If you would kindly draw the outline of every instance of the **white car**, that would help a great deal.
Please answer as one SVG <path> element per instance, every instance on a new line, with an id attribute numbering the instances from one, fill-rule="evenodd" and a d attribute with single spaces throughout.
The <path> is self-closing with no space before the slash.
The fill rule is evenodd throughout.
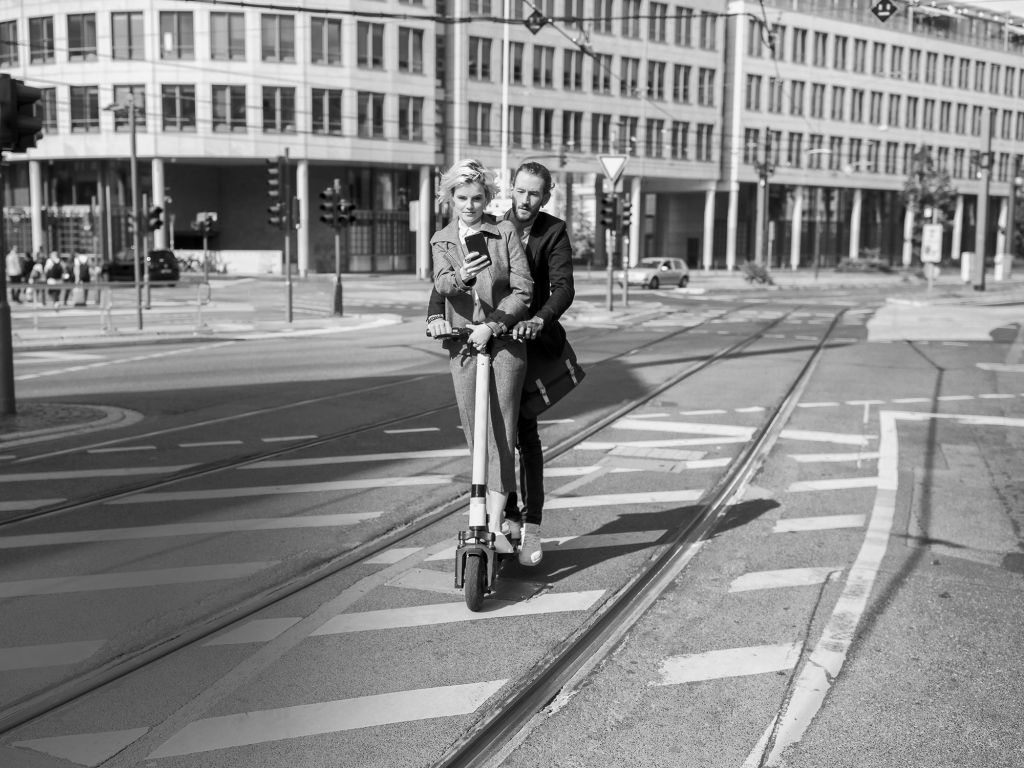
<path id="1" fill-rule="evenodd" d="M 673 286 L 686 287 L 689 281 L 689 270 L 685 260 L 678 258 L 644 258 L 637 265 L 628 269 L 628 285 L 637 285 L 648 288 L 654 289 Z M 620 270 L 615 272 L 615 278 L 621 286 L 624 274 Z"/>

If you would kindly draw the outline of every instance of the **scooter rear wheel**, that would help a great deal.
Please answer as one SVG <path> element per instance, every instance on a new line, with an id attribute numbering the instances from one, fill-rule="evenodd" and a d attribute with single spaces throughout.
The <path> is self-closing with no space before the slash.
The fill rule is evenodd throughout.
<path id="1" fill-rule="evenodd" d="M 485 557 L 479 554 L 468 554 L 465 559 L 464 582 L 464 594 L 465 602 L 470 611 L 479 612 L 482 608 L 487 585 L 487 567 Z"/>

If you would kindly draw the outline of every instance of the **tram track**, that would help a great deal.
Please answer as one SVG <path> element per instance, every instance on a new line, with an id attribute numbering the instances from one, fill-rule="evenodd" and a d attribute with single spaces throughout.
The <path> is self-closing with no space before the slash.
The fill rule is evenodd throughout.
<path id="1" fill-rule="evenodd" d="M 0 712 L 0 733 L 4 733 L 179 650 L 388 548 L 455 513 L 465 506 L 464 493 L 350 550 L 328 558 L 292 578 L 252 596 L 223 611 L 186 627 L 171 637 L 161 638 L 46 690 L 17 701 Z M 605 415 L 577 433 L 546 449 L 546 460 L 553 460 L 679 382 L 741 352 L 800 309 L 794 308 L 763 324 L 755 331 L 709 355 Z M 600 638 L 602 643 L 609 642 L 607 623 L 618 612 L 609 607 L 595 616 L 604 629 L 591 628 L 570 647 L 552 656 L 543 681 L 516 687 L 518 707 L 528 707 L 539 698 L 550 695 L 552 683 L 564 684 L 564 676 L 581 665 L 556 659 L 581 659 L 594 654 L 581 652 Z M 115 498 L 187 479 L 281 456 L 379 427 L 376 423 L 264 452 L 197 467 L 181 476 L 167 477 L 109 491 L 99 499 Z M 719 489 L 710 493 L 706 514 L 679 536 L 681 542 L 690 532 L 707 534 L 730 495 L 746 475 L 731 467 Z M 602 364 L 671 340 L 704 323 L 662 335 L 603 360 Z M 473 764 L 460 762 L 494 737 L 479 729 L 479 734 L 451 757 L 451 765 Z M 650 583 L 661 583 L 656 573 L 646 577 L 637 577 L 627 590 L 647 593 Z M 389 420 L 383 423 L 391 424 L 454 407 L 454 402 Z M 89 499 L 55 509 L 41 510 L 37 517 L 96 503 L 98 499 Z M 768 427 L 783 413 L 781 407 L 751 445 L 763 444 L 769 433 Z M 819 352 L 840 317 L 840 312 L 815 350 Z M 753 447 L 747 447 L 745 463 L 753 467 Z M 657 571 L 668 574 L 674 564 L 664 563 Z"/>

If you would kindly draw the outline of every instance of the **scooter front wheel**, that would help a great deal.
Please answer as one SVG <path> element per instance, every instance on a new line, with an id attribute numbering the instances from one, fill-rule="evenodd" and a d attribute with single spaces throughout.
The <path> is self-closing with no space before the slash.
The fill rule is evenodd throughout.
<path id="1" fill-rule="evenodd" d="M 479 612 L 482 608 L 483 602 L 487 587 L 487 567 L 486 558 L 480 554 L 468 554 L 465 559 L 464 584 L 464 594 L 465 602 L 470 611 Z"/>

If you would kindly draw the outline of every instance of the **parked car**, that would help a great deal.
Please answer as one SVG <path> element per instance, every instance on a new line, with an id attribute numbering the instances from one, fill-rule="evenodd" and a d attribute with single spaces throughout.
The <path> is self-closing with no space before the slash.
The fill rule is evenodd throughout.
<path id="1" fill-rule="evenodd" d="M 157 250 L 149 252 L 147 257 L 150 282 L 153 283 L 174 285 L 180 278 L 180 268 L 177 260 L 173 252 L 169 250 Z M 110 281 L 127 281 L 131 282 L 135 280 L 134 265 L 134 259 L 131 251 L 125 251 L 117 255 L 114 260 L 104 266 L 105 278 Z"/>
<path id="2" fill-rule="evenodd" d="M 689 280 L 689 270 L 685 260 L 678 258 L 644 258 L 636 266 L 629 268 L 627 272 L 629 285 L 637 285 L 648 288 L 656 289 L 662 286 L 670 286 L 687 287 Z M 621 286 L 624 274 L 620 270 L 615 272 L 615 278 Z"/>

